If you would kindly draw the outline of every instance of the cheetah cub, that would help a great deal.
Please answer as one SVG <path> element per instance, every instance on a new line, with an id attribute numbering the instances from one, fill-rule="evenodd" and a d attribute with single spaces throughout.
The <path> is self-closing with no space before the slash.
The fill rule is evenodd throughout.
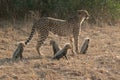
<path id="1" fill-rule="evenodd" d="M 68 59 L 66 55 L 69 48 L 70 50 L 71 48 L 71 47 L 70 43 L 66 43 L 64 47 L 56 53 L 52 59 L 57 59 L 58 60 L 64 56 L 68 61 Z"/>
<path id="2" fill-rule="evenodd" d="M 55 55 L 60 49 L 56 41 L 54 40 L 50 40 L 50 45 L 52 45 L 52 47 L 54 54 Z"/>
<path id="3" fill-rule="evenodd" d="M 12 58 L 13 60 L 17 60 L 18 58 L 22 59 L 23 57 L 22 53 L 23 53 L 24 48 L 24 44 L 23 43 L 19 43 L 17 48 L 13 54 Z"/>

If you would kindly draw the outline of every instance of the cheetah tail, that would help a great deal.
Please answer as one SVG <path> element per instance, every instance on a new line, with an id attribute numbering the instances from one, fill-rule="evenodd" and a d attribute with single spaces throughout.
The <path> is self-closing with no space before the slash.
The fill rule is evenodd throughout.
<path id="1" fill-rule="evenodd" d="M 35 26 L 33 26 L 29 37 L 28 38 L 25 42 L 25 46 L 26 45 L 29 43 L 33 36 L 35 32 Z"/>

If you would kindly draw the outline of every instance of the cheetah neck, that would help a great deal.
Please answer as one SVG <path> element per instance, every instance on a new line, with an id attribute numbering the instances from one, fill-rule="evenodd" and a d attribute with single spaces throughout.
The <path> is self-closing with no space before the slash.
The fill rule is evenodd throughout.
<path id="1" fill-rule="evenodd" d="M 81 32 L 81 26 L 85 19 L 85 17 L 83 17 L 80 21 L 80 27 L 79 31 Z"/>
<path id="2" fill-rule="evenodd" d="M 80 21 L 80 26 L 81 26 L 85 19 L 85 17 L 83 17 Z"/>

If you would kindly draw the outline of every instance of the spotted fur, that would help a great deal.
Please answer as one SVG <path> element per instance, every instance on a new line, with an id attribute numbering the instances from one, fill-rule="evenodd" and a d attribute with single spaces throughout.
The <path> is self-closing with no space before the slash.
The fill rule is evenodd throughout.
<path id="1" fill-rule="evenodd" d="M 55 19 L 56 18 L 47 17 L 43 17 L 36 21 L 33 25 L 31 33 L 29 37 L 26 41 L 25 44 L 27 45 L 32 38 L 34 33 L 35 33 L 36 30 L 38 34 L 37 46 L 36 44 L 36 49 L 39 55 L 41 55 L 39 49 L 42 45 L 48 36 L 49 34 L 49 32 L 51 32 L 58 35 L 59 36 L 69 36 L 73 35 L 75 48 L 76 53 L 78 53 L 78 41 L 79 29 L 81 29 L 81 24 L 82 24 L 84 20 L 88 19 L 89 15 L 87 11 L 85 10 L 78 10 L 77 13 L 78 14 L 72 17 L 67 20 Z"/>

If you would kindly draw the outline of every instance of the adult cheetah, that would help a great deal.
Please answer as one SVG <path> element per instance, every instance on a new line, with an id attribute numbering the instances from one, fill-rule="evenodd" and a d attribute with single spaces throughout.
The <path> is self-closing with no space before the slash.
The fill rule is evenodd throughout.
<path id="1" fill-rule="evenodd" d="M 49 34 L 49 32 L 51 32 L 58 35 L 59 36 L 67 36 L 71 37 L 71 35 L 72 35 L 74 39 L 75 51 L 77 54 L 78 52 L 78 42 L 79 30 L 81 29 L 81 25 L 83 22 L 84 21 L 89 18 L 89 12 L 88 14 L 87 10 L 77 10 L 77 14 L 74 16 L 66 20 L 57 19 L 49 17 L 42 17 L 38 20 L 34 22 L 31 32 L 30 36 L 29 37 L 25 42 L 25 45 L 27 45 L 32 38 L 34 33 L 35 33 L 36 30 L 38 34 L 37 46 L 36 44 L 36 49 L 39 55 L 41 56 L 41 54 L 39 50 L 39 49 L 42 45 L 48 36 Z"/>

